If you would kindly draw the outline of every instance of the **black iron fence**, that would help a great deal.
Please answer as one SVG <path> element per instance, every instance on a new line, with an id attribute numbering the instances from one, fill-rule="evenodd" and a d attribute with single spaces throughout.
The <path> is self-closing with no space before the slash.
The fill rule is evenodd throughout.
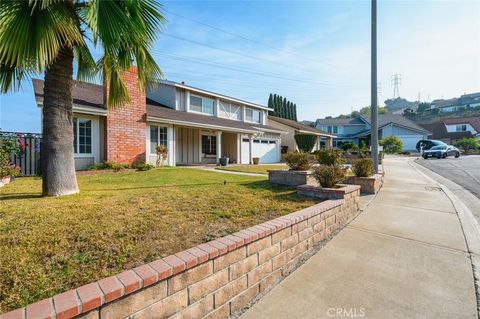
<path id="1" fill-rule="evenodd" d="M 22 176 L 33 176 L 41 174 L 40 155 L 41 134 L 32 133 L 12 132 L 0 132 L 0 139 L 13 139 L 19 144 L 24 144 L 24 150 L 18 154 L 12 154 L 11 158 L 11 162 L 16 165 L 20 167 Z"/>

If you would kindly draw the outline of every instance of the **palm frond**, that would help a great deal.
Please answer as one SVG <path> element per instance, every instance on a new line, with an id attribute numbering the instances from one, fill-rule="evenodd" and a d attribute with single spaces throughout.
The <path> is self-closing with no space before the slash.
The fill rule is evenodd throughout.
<path id="1" fill-rule="evenodd" d="M 73 47 L 78 44 L 84 44 L 83 36 L 80 30 L 78 21 L 71 7 L 60 1 L 47 1 L 49 5 L 42 4 L 38 1 L 18 1 L 0 1 L 0 62 L 8 71 L 12 68 L 18 68 L 18 72 L 12 72 L 18 74 L 26 71 L 40 73 L 53 62 L 61 48 L 65 46 Z M 14 82 L 1 82 L 2 86 Z"/>
<path id="2" fill-rule="evenodd" d="M 77 62 L 78 66 L 77 71 L 77 80 L 89 82 L 93 82 L 97 78 L 100 73 L 100 69 L 91 54 L 89 48 L 85 45 L 77 45 L 74 50 L 75 58 Z"/>

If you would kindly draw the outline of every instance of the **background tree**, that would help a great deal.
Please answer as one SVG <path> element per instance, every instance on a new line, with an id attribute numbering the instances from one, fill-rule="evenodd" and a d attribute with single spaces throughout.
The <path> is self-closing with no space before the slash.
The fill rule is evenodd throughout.
<path id="1" fill-rule="evenodd" d="M 294 137 L 295 140 L 298 148 L 300 152 L 310 153 L 315 145 L 317 138 L 318 137 L 314 135 L 300 134 L 296 134 Z"/>
<path id="2" fill-rule="evenodd" d="M 270 111 L 269 114 L 278 117 L 292 120 L 297 121 L 297 109 L 296 104 L 279 95 L 275 94 L 270 94 L 268 102 L 268 106 L 274 110 Z"/>
<path id="3" fill-rule="evenodd" d="M 131 0 L 116 1 L 86 0 L 57 1 L 53 0 L 12 0 L 0 2 L 0 88 L 3 93 L 20 88 L 21 81 L 44 72 L 43 126 L 42 153 L 43 195 L 63 195 L 77 193 L 78 189 L 74 167 L 72 105 L 73 64 L 76 60 L 78 80 L 90 80 L 102 77 L 110 92 L 107 101 L 107 107 L 119 107 L 131 101 L 120 74 L 137 64 L 140 89 L 144 90 L 153 80 L 161 78 L 162 74 L 160 69 L 149 52 L 164 20 L 158 3 L 154 0 L 135 1 Z M 90 49 L 102 46 L 102 57 L 97 62 L 93 59 Z"/>

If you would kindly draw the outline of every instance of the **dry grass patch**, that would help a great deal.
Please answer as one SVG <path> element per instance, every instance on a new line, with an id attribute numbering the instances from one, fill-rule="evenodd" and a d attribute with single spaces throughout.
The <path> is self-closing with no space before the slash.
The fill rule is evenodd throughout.
<path id="1" fill-rule="evenodd" d="M 79 176 L 80 194 L 57 198 L 41 198 L 41 178 L 21 178 L 0 190 L 0 313 L 31 303 L 58 293 L 179 251 L 200 243 L 314 204 L 314 201 L 298 197 L 294 191 L 272 186 L 262 177 L 222 174 L 192 169 L 163 168 L 144 172 L 126 172 Z"/>

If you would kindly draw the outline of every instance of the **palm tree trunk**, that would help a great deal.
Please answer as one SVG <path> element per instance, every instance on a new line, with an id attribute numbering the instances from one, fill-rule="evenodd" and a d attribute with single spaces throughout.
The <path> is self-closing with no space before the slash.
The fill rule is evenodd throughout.
<path id="1" fill-rule="evenodd" d="M 43 116 L 41 154 L 42 173 L 43 177 L 42 192 L 44 196 L 58 196 L 79 193 L 75 172 L 73 142 L 72 95 L 73 57 L 73 50 L 70 48 L 64 48 L 60 50 L 56 59 L 48 68 L 45 73 L 43 110 Z"/>

